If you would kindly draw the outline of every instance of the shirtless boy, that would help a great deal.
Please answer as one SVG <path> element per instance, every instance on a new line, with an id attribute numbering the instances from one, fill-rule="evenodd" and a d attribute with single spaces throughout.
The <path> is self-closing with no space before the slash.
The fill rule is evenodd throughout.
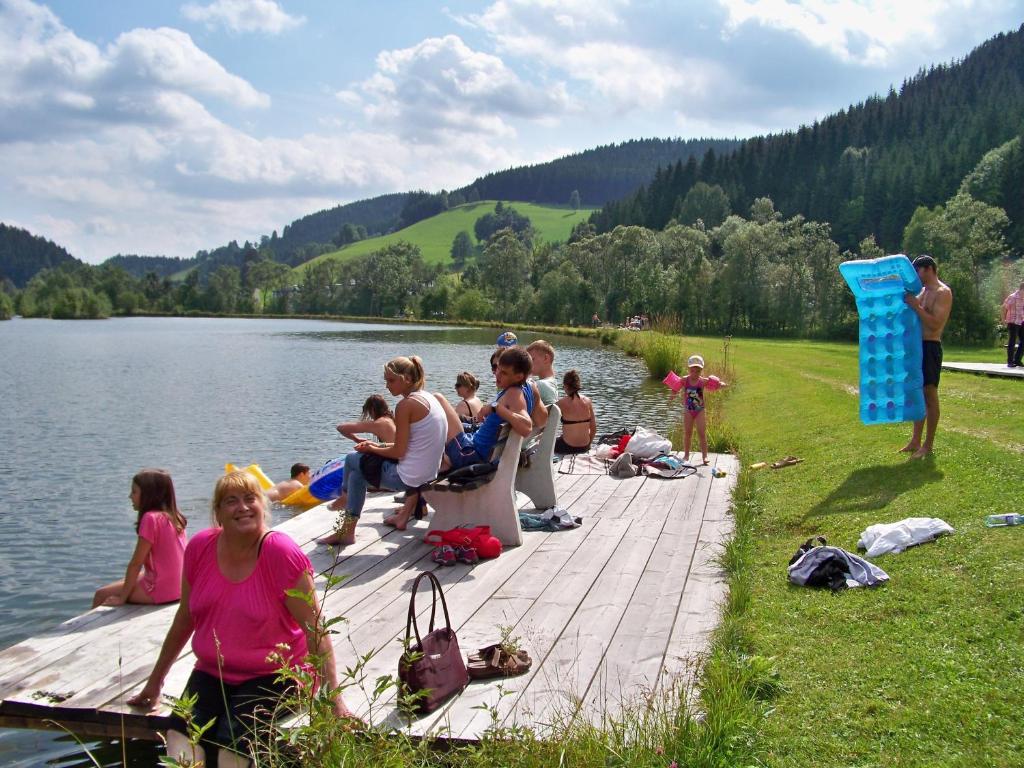
<path id="1" fill-rule="evenodd" d="M 296 463 L 291 468 L 291 479 L 286 481 L 282 481 L 266 491 L 267 498 L 271 501 L 280 501 L 286 498 L 293 493 L 309 483 L 310 479 L 310 469 L 307 465 L 300 463 Z"/>
<path id="2" fill-rule="evenodd" d="M 941 335 L 951 311 L 953 297 L 950 287 L 938 280 L 936 262 L 931 256 L 921 255 L 914 260 L 913 264 L 923 285 L 922 291 L 916 296 L 907 292 L 904 297 L 905 303 L 917 313 L 922 323 L 923 353 L 924 395 L 926 410 L 926 419 L 915 421 L 911 440 L 899 451 L 912 453 L 912 458 L 922 458 L 932 453 L 935 432 L 939 418 L 938 388 L 942 359 Z"/>

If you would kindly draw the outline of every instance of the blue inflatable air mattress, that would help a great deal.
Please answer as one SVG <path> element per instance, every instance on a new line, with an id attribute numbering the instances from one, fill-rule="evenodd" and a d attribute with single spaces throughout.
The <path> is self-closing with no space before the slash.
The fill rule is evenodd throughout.
<path id="1" fill-rule="evenodd" d="M 922 285 L 909 259 L 901 254 L 876 259 L 843 262 L 838 268 L 854 294 L 859 315 L 860 349 L 860 417 L 866 425 L 919 420 L 925 417 L 922 365 L 922 331 L 919 316 L 903 301 L 905 292 L 920 293 Z"/>

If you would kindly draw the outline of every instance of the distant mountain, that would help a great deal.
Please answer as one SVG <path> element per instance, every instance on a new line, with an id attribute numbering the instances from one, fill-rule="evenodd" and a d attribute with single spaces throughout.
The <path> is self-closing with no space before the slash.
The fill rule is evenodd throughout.
<path id="1" fill-rule="evenodd" d="M 730 152 L 741 143 L 735 139 L 671 139 L 649 138 L 596 147 L 547 162 L 488 174 L 458 191 L 469 201 L 480 199 L 533 202 L 561 205 L 568 204 L 573 191 L 579 192 L 580 202 L 585 207 L 597 207 L 635 192 L 638 187 L 651 181 L 657 169 L 680 161 L 684 163 L 692 157 L 701 158 L 710 148 L 719 154 Z"/>
<path id="2" fill-rule="evenodd" d="M 36 273 L 43 269 L 56 267 L 66 263 L 81 263 L 62 247 L 45 238 L 31 234 L 27 230 L 0 223 L 0 281 L 9 280 L 18 288 L 23 288 Z"/>
<path id="3" fill-rule="evenodd" d="M 194 265 L 194 259 L 186 259 L 178 257 L 156 256 L 124 255 L 118 254 L 106 260 L 104 264 L 120 267 L 136 278 L 142 278 L 148 273 L 153 272 L 159 277 L 169 277 L 174 274 Z"/>
<path id="4" fill-rule="evenodd" d="M 884 97 L 876 96 L 797 131 L 746 139 L 732 153 L 709 152 L 698 162 L 666 166 L 652 183 L 623 199 L 608 204 L 592 218 L 599 231 L 609 231 L 619 224 L 640 224 L 659 230 L 680 210 L 688 192 L 699 182 L 723 188 L 733 211 L 745 215 L 754 199 L 769 196 L 783 215 L 802 214 L 812 219 L 831 223 L 835 240 L 848 249 L 873 233 L 880 245 L 892 252 L 900 247 L 903 229 L 918 205 L 933 206 L 947 200 L 987 151 L 1014 138 L 1024 130 L 1024 27 L 988 40 L 961 61 L 924 70 Z"/>

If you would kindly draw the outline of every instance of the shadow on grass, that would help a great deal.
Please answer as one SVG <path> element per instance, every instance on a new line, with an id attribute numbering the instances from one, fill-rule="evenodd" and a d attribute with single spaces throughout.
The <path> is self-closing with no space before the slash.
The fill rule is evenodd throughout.
<path id="1" fill-rule="evenodd" d="M 943 472 L 937 469 L 933 459 L 889 465 L 882 465 L 857 469 L 850 473 L 844 481 L 823 500 L 809 511 L 805 518 L 844 512 L 877 510 L 885 507 L 902 494 L 926 484 L 940 481 L 944 476 Z"/>

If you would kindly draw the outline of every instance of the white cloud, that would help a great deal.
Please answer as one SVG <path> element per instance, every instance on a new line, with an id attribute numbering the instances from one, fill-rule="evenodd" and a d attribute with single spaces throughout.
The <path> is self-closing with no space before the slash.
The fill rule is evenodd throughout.
<path id="1" fill-rule="evenodd" d="M 887 0 L 717 0 L 727 13 L 725 33 L 730 35 L 749 23 L 790 32 L 819 48 L 826 50 L 843 62 L 872 66 L 888 65 L 904 46 L 910 46 L 917 50 L 930 50 L 941 46 L 949 34 L 955 34 L 961 28 L 951 20 L 975 12 L 977 4 L 971 0 L 951 0 L 927 2 L 894 2 Z"/>
<path id="2" fill-rule="evenodd" d="M 274 0 L 217 0 L 206 6 L 195 3 L 186 3 L 181 10 L 183 15 L 190 20 L 202 23 L 209 27 L 222 26 L 235 33 L 258 32 L 277 34 L 298 27 L 305 23 L 305 17 L 288 15 Z"/>
<path id="3" fill-rule="evenodd" d="M 589 111 L 619 113 L 657 110 L 681 101 L 700 97 L 708 91 L 714 75 L 722 75 L 722 67 L 674 48 L 666 48 L 645 42 L 644 37 L 651 32 L 633 23 L 628 0 L 498 0 L 480 14 L 465 17 L 462 21 L 488 32 L 499 51 L 583 84 L 599 97 L 597 101 L 589 100 Z"/>
<path id="4" fill-rule="evenodd" d="M 371 77 L 335 94 L 339 100 L 348 105 L 361 104 L 365 115 L 373 125 L 397 131 L 405 137 L 421 142 L 440 142 L 456 136 L 506 137 L 515 136 L 513 119 L 546 120 L 565 112 L 569 99 L 561 82 L 541 87 L 528 83 L 496 56 L 471 49 L 455 34 L 440 38 L 428 38 L 409 48 L 381 52 L 377 58 L 377 70 Z"/>
<path id="5" fill-rule="evenodd" d="M 196 46 L 189 34 L 170 28 L 136 29 L 123 33 L 103 50 L 71 32 L 47 9 L 24 0 L 6 0 L 0 7 L 0 140 L 27 138 L 43 139 L 111 125 L 149 125 L 174 123 L 175 115 L 164 110 L 170 93 L 194 97 L 211 97 L 241 108 L 266 108 L 271 100 L 242 78 L 226 71 L 219 63 Z"/>

